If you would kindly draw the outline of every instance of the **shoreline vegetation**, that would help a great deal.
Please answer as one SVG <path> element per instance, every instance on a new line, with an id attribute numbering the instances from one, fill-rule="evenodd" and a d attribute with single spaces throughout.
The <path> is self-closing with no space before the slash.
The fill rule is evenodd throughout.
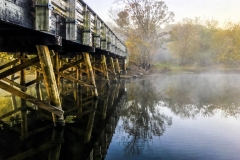
<path id="1" fill-rule="evenodd" d="M 135 65 L 129 65 L 127 69 L 127 73 L 123 75 L 121 75 L 121 78 L 126 78 L 126 79 L 143 77 L 146 76 L 158 74 L 164 74 L 171 73 L 169 74 L 186 73 L 196 73 L 194 74 L 203 73 L 212 73 L 217 74 L 215 73 L 234 74 L 240 74 L 240 64 L 239 66 L 233 65 L 235 66 L 223 65 L 212 65 L 206 66 L 190 65 L 182 66 L 176 65 L 169 63 L 163 63 L 157 62 L 153 64 L 153 66 L 149 69 L 144 69 Z"/>

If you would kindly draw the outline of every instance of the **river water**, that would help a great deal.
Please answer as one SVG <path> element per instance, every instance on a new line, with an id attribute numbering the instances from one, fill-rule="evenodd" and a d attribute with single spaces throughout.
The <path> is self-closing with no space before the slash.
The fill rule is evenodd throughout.
<path id="1" fill-rule="evenodd" d="M 240 142 L 239 138 L 240 132 L 240 74 L 206 73 L 202 74 L 182 73 L 180 74 L 167 74 L 150 76 L 143 79 L 135 79 L 128 81 L 122 81 L 113 85 L 107 90 L 103 84 L 99 99 L 95 100 L 88 96 L 87 90 L 77 89 L 70 83 L 64 83 L 63 88 L 69 91 L 61 93 L 63 110 L 65 110 L 66 126 L 57 128 L 52 127 L 51 115 L 32 105 L 27 103 L 29 109 L 22 109 L 12 115 L 6 115 L 8 113 L 13 110 L 12 103 L 12 96 L 1 91 L 0 134 L 0 159 L 102 159 L 111 160 L 134 159 L 138 160 L 155 159 L 188 159 L 213 159 L 234 160 L 240 159 Z M 27 91 L 37 96 L 36 88 L 32 87 Z M 43 86 L 40 95 L 44 95 L 46 91 Z M 20 99 L 16 98 L 18 106 Z M 2 114 L 7 116 L 2 119 Z"/>

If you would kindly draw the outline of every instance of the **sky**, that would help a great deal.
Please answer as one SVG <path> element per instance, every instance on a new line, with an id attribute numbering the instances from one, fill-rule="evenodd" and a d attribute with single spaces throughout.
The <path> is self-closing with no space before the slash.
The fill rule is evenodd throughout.
<path id="1" fill-rule="evenodd" d="M 199 17 L 203 20 L 212 19 L 219 21 L 219 24 L 222 25 L 227 21 L 231 21 L 235 23 L 236 23 L 240 22 L 240 0 L 164 0 L 168 7 L 169 11 L 173 11 L 175 14 L 175 20 L 174 22 L 176 23 L 180 21 L 184 18 L 192 18 Z M 85 3 L 96 12 L 103 21 L 106 22 L 110 21 L 109 19 L 108 12 L 114 0 L 84 0 Z"/>

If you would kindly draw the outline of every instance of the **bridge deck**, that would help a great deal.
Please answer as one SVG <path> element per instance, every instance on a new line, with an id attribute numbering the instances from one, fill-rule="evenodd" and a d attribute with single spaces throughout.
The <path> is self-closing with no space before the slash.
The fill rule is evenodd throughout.
<path id="1" fill-rule="evenodd" d="M 86 3 L 81 0 L 4 0 L 0 0 L 0 52 L 12 52 L 19 51 L 36 52 L 36 45 L 46 45 L 58 52 L 64 54 L 68 52 L 89 52 L 99 54 L 103 54 L 126 59 L 127 53 L 126 47 L 113 32 L 98 16 Z"/>

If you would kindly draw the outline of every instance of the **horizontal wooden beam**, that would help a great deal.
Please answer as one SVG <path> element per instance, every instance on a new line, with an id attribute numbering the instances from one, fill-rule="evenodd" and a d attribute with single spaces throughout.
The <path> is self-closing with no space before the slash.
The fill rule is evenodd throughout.
<path id="1" fill-rule="evenodd" d="M 75 79 L 77 78 L 72 77 L 60 72 L 55 71 L 55 74 L 57 74 L 62 77 L 69 80 L 79 84 L 87 87 L 94 88 L 94 86 L 92 85 L 86 84 L 85 82 Z"/>
<path id="2" fill-rule="evenodd" d="M 69 63 L 65 65 L 61 68 L 59 70 L 60 72 L 65 70 L 76 65 L 80 64 L 80 63 L 84 61 L 81 59 L 79 60 L 78 60 L 74 62 Z"/>
<path id="3" fill-rule="evenodd" d="M 17 96 L 36 105 L 41 108 L 50 112 L 58 116 L 62 116 L 64 113 L 64 111 L 54 106 L 50 105 L 45 102 L 38 99 L 23 92 L 16 89 L 5 83 L 0 81 L 0 88 L 11 93 L 12 94 Z"/>
<path id="4" fill-rule="evenodd" d="M 0 116 L 0 119 L 2 119 L 12 115 L 12 114 L 16 114 L 14 113 L 21 111 L 22 109 L 26 109 L 25 105 L 24 107 L 21 107 L 9 112 L 5 114 Z"/>
<path id="5" fill-rule="evenodd" d="M 40 58 L 37 57 L 33 58 L 21 64 L 15 66 L 5 71 L 0 74 L 0 79 L 6 78 L 8 76 L 19 71 L 28 67 L 35 63 L 36 63 L 40 60 L 38 59 Z"/>
<path id="6" fill-rule="evenodd" d="M 8 63 L 1 66 L 0 65 L 0 70 L 1 70 L 14 64 L 18 63 L 20 61 L 17 59 L 15 60 L 14 60 L 10 62 L 8 62 Z"/>
<path id="7" fill-rule="evenodd" d="M 38 78 L 34 80 L 28 82 L 24 85 L 27 87 L 40 81 L 44 79 L 45 78 L 41 77 L 39 78 Z"/>
<path id="8" fill-rule="evenodd" d="M 10 83 L 10 84 L 15 86 L 19 88 L 23 91 L 26 91 L 27 89 L 27 87 L 21 85 L 7 78 L 3 78 L 2 80 L 8 83 Z"/>

